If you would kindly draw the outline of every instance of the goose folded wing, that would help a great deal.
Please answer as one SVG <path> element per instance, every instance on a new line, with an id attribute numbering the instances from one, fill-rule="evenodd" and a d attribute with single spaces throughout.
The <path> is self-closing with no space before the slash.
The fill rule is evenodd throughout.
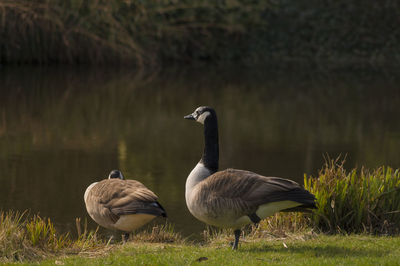
<path id="1" fill-rule="evenodd" d="M 110 201 L 106 205 L 114 215 L 120 216 L 121 215 L 142 213 L 149 214 L 157 215 L 157 216 L 161 215 L 164 211 L 160 206 L 157 201 L 157 196 L 143 185 L 139 182 L 132 180 L 127 180 L 133 182 L 127 182 L 124 187 L 119 190 L 118 194 L 114 195 Z"/>
<path id="2" fill-rule="evenodd" d="M 260 205 L 271 202 L 286 201 L 295 201 L 307 205 L 314 205 L 315 198 L 312 194 L 305 190 L 297 183 L 293 181 L 276 177 L 265 177 L 252 172 L 242 170 L 228 169 L 220 172 L 215 177 L 211 176 L 213 182 L 210 182 L 212 185 L 210 198 L 217 198 L 221 201 L 227 202 L 234 208 L 241 212 L 250 212 L 255 210 Z"/>
<path id="3" fill-rule="evenodd" d="M 261 176 L 249 193 L 245 194 L 243 198 L 247 201 L 252 202 L 255 204 L 259 205 L 272 202 L 287 201 L 292 201 L 300 203 L 305 206 L 315 206 L 315 197 L 308 191 L 304 189 L 297 183 L 293 181 L 281 178 L 275 177 L 267 177 Z"/>

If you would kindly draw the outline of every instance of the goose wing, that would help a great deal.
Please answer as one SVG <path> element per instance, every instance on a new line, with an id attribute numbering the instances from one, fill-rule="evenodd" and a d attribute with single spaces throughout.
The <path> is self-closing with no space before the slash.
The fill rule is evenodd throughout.
<path id="1" fill-rule="evenodd" d="M 150 190 L 141 183 L 135 180 L 108 179 L 100 182 L 94 187 L 95 191 L 92 192 L 97 195 L 97 199 L 102 207 L 100 211 L 102 214 L 108 217 L 115 222 L 118 220 L 121 215 L 142 213 L 151 214 L 157 216 L 166 216 L 165 211 L 157 201 L 157 196 Z"/>
<path id="2" fill-rule="evenodd" d="M 217 213 L 224 209 L 232 210 L 239 214 L 247 215 L 253 213 L 260 205 L 272 202 L 285 201 L 294 201 L 306 206 L 314 206 L 315 197 L 296 182 L 286 179 L 275 177 L 265 177 L 252 172 L 242 170 L 228 169 L 216 173 L 204 180 L 199 188 L 198 194 L 199 200 L 203 200 L 207 206 Z"/>

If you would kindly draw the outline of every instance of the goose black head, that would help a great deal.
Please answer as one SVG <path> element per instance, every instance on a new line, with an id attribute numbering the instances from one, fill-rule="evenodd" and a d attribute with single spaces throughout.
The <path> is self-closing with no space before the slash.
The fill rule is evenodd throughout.
<path id="1" fill-rule="evenodd" d="M 193 113 L 183 117 L 186 119 L 193 120 L 194 120 L 202 124 L 206 121 L 207 118 L 212 117 L 216 118 L 216 114 L 213 108 L 206 106 L 200 106 L 202 107 L 198 107 Z"/>
<path id="2" fill-rule="evenodd" d="M 115 178 L 119 178 L 119 179 L 123 180 L 124 178 L 121 171 L 117 170 L 112 170 L 109 175 L 108 178 L 109 179 Z"/>

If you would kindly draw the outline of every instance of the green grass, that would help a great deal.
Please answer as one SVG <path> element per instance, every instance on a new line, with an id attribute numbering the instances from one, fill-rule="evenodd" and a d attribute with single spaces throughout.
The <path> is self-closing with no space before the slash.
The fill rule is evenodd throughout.
<path id="1" fill-rule="evenodd" d="M 135 234 L 129 242 L 124 244 L 120 242 L 113 243 L 96 240 L 96 232 L 88 233 L 77 230 L 81 233 L 77 240 L 66 236 L 62 237 L 54 231 L 53 226 L 49 220 L 45 220 L 37 216 L 29 217 L 25 214 L 10 212 L 1 214 L 0 242 L 1 252 L 0 263 L 21 262 L 25 264 L 55 265 L 102 265 L 106 264 L 125 265 L 186 265 L 196 264 L 200 262 L 210 265 L 258 265 L 262 264 L 309 265 L 356 264 L 377 265 L 396 265 L 400 260 L 400 237 L 378 237 L 364 234 L 358 235 L 332 235 L 318 234 L 297 227 L 300 232 L 292 233 L 266 230 L 266 227 L 250 228 L 241 238 L 239 250 L 233 251 L 229 244 L 233 239 L 233 232 L 209 230 L 204 232 L 204 241 L 199 244 L 178 238 L 171 225 L 156 227 Z M 275 224 L 277 217 L 271 217 L 270 225 Z M 77 219 L 78 229 L 81 223 Z"/>
<path id="2" fill-rule="evenodd" d="M 121 265 L 186 265 L 197 264 L 200 260 L 207 265 L 258 265 L 262 264 L 275 265 L 332 265 L 336 264 L 345 265 L 398 265 L 400 260 L 400 238 L 367 236 L 363 235 L 337 236 L 315 235 L 309 239 L 305 239 L 300 234 L 297 238 L 244 240 L 237 251 L 233 251 L 226 243 L 214 243 L 205 245 L 185 244 L 160 244 L 138 243 L 131 242 L 124 245 L 117 245 L 111 250 L 100 255 L 87 254 L 80 256 L 73 256 L 66 258 L 55 258 L 40 262 L 44 265 L 62 264 L 71 265 L 102 265 L 106 264 Z"/>

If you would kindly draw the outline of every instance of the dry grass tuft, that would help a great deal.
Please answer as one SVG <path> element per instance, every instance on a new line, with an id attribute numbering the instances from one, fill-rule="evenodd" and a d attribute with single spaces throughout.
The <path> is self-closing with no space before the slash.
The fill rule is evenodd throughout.
<path id="1" fill-rule="evenodd" d="M 256 242 L 263 238 L 263 241 L 288 240 L 298 240 L 305 241 L 309 239 L 315 238 L 318 236 L 308 225 L 295 226 L 285 221 L 292 221 L 293 214 L 283 213 L 284 219 L 280 216 L 282 213 L 278 213 L 273 216 L 262 221 L 258 226 L 254 225 L 247 226 L 243 228 L 240 243 L 252 242 Z M 234 232 L 230 229 L 221 229 L 209 226 L 203 232 L 204 245 L 205 244 L 227 245 L 234 242 Z M 284 221 L 283 223 L 276 221 Z"/>
<path id="2" fill-rule="evenodd" d="M 251 232 L 254 237 L 264 237 L 268 236 L 277 237 L 285 237 L 293 234 L 297 234 L 311 231 L 311 224 L 310 214 L 300 213 L 292 213 L 280 212 L 282 213 L 277 213 L 270 217 L 266 219 L 262 220 L 258 226 L 253 226 Z"/>
<path id="3" fill-rule="evenodd" d="M 133 241 L 143 242 L 158 243 L 183 243 L 184 241 L 180 233 L 175 232 L 174 226 L 170 223 L 166 223 L 162 225 L 156 225 L 151 228 L 146 229 L 137 233 L 138 234 L 133 234 L 132 239 L 133 237 Z"/>

